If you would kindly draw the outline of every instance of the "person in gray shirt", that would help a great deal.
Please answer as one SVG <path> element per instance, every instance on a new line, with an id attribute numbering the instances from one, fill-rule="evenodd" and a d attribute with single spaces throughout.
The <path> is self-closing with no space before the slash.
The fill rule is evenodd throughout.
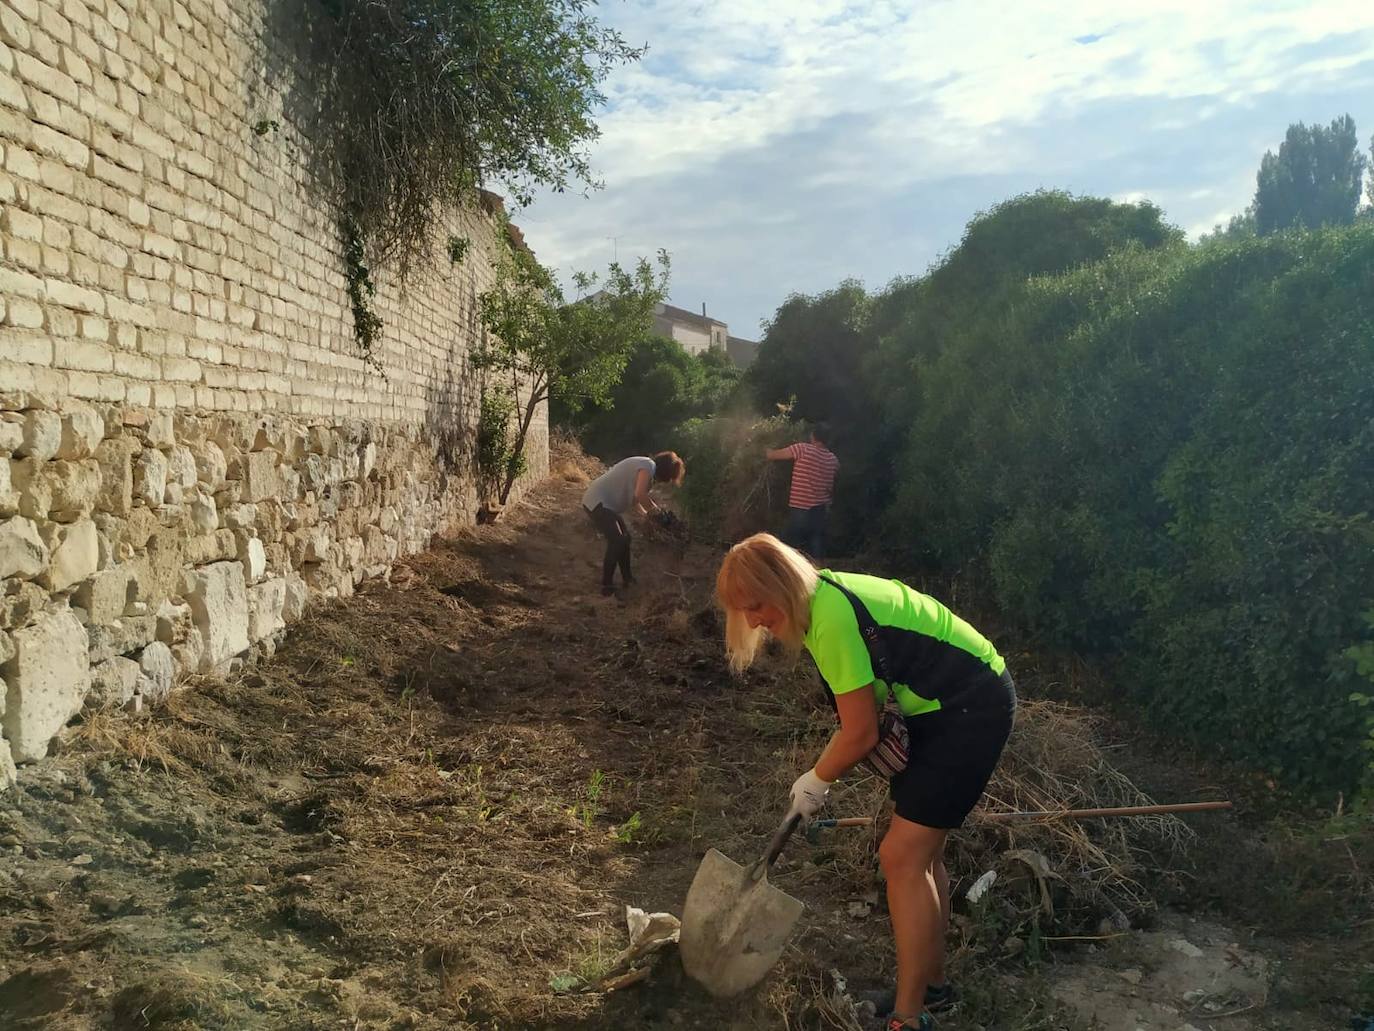
<path id="1" fill-rule="evenodd" d="M 624 585 L 628 586 L 634 582 L 631 569 L 631 537 L 623 515 L 633 510 L 642 516 L 662 511 L 650 496 L 651 485 L 656 482 L 680 485 L 685 475 L 685 464 L 675 452 L 665 451 L 650 457 L 640 456 L 627 458 L 617 463 L 590 484 L 582 497 L 582 506 L 607 543 L 603 563 L 602 594 L 614 594 L 614 571 L 619 567 Z"/>

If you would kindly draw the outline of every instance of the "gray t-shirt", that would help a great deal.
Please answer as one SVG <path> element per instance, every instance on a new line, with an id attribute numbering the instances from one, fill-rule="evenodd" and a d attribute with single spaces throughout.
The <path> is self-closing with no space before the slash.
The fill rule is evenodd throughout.
<path id="1" fill-rule="evenodd" d="M 654 460 L 648 457 L 630 457 L 619 462 L 591 483 L 583 495 L 582 504 L 589 511 L 594 511 L 599 503 L 611 511 L 622 514 L 632 509 L 634 503 L 636 478 L 641 469 L 648 472 L 651 486 L 656 468 Z"/>

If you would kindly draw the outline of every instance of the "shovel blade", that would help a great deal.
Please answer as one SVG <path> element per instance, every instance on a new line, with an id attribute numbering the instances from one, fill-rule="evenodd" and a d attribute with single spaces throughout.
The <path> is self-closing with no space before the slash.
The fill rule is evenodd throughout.
<path id="1" fill-rule="evenodd" d="M 777 962 L 803 910 L 803 903 L 768 883 L 766 873 L 741 866 L 713 848 L 705 856 L 694 878 L 684 908 L 680 939 L 680 955 L 686 972 L 716 998 L 729 998 L 757 984 Z"/>

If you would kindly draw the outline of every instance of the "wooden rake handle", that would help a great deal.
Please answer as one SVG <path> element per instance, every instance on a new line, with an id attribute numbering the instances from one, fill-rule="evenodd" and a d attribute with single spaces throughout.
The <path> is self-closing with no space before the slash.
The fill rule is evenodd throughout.
<path id="1" fill-rule="evenodd" d="M 1018 819 L 1076 819 L 1157 815 L 1232 809 L 1232 803 L 1226 800 L 1155 805 L 1077 809 L 1050 811 L 1019 811 L 982 813 L 979 818 L 987 821 L 1000 822 Z"/>
<path id="2" fill-rule="evenodd" d="M 986 812 L 977 815 L 980 821 L 995 822 L 1007 822 L 1015 820 L 1034 820 L 1079 819 L 1157 815 L 1224 810 L 1230 810 L 1233 806 L 1229 800 L 1208 801 L 1141 806 L 1094 808 L 1041 811 L 1020 811 Z M 808 831 L 837 828 L 873 826 L 874 817 L 853 817 L 812 821 Z"/>

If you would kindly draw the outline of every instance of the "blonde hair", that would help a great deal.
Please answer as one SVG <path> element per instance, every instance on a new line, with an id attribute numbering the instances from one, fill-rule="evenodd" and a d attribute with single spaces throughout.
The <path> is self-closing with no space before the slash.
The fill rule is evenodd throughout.
<path id="1" fill-rule="evenodd" d="M 782 612 L 785 622 L 778 636 L 783 643 L 794 649 L 799 648 L 809 627 L 811 601 L 817 587 L 818 573 L 806 557 L 768 533 L 758 533 L 734 545 L 726 555 L 718 573 L 716 587 L 717 600 L 725 613 L 725 642 L 728 661 L 733 670 L 741 672 L 754 661 L 765 635 L 763 627 L 750 628 L 745 610 L 761 604 L 773 605 Z"/>

